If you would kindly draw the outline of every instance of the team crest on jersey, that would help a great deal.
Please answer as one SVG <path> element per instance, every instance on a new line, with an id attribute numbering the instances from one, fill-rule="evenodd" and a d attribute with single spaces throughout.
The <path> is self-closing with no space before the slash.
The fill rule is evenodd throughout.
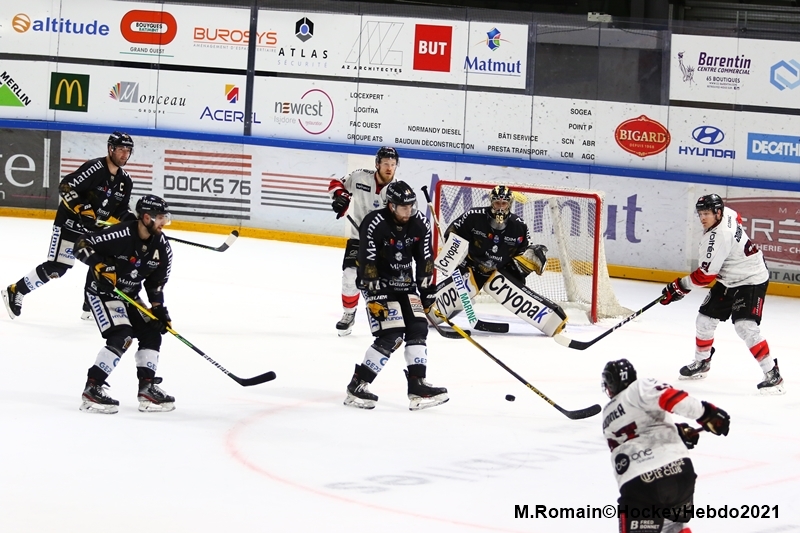
<path id="1" fill-rule="evenodd" d="M 130 276 L 132 279 L 136 279 L 138 276 L 138 270 L 132 270 L 130 274 Z"/>
<path id="2" fill-rule="evenodd" d="M 498 249 L 498 246 L 496 245 L 495 244 L 492 248 L 492 253 L 497 253 Z"/>
<path id="3" fill-rule="evenodd" d="M 404 246 L 402 241 L 398 240 L 396 243 L 396 247 L 398 250 L 402 250 Z"/>
<path id="4" fill-rule="evenodd" d="M 402 261 L 403 257 L 403 254 L 399 252 L 397 252 L 395 256 L 396 260 L 398 261 Z"/>
<path id="5" fill-rule="evenodd" d="M 380 207 L 380 204 L 378 200 L 376 198 L 373 203 L 373 207 L 376 208 Z"/>
<path id="6" fill-rule="evenodd" d="M 493 238 L 493 242 L 498 243 L 499 243 L 500 239 L 498 235 L 494 235 Z"/>

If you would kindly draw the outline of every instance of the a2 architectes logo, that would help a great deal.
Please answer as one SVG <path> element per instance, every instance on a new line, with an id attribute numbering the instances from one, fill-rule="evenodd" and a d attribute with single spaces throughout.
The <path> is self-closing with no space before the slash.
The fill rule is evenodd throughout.
<path id="1" fill-rule="evenodd" d="M 68 17 L 66 18 L 60 17 L 56 18 L 47 17 L 40 19 L 32 18 L 27 14 L 23 13 L 19 13 L 12 18 L 12 27 L 16 33 L 25 33 L 29 31 L 36 32 L 62 33 L 67 34 L 98 36 L 108 36 L 110 31 L 109 26 L 96 20 L 88 22 L 84 21 L 77 22 Z"/>

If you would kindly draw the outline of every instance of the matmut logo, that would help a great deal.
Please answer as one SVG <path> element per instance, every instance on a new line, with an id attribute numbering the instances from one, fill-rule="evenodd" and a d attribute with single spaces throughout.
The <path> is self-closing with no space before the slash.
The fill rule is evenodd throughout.
<path id="1" fill-rule="evenodd" d="M 452 26 L 421 25 L 417 24 L 415 28 L 415 41 L 413 69 L 431 71 L 450 72 L 452 43 Z"/>

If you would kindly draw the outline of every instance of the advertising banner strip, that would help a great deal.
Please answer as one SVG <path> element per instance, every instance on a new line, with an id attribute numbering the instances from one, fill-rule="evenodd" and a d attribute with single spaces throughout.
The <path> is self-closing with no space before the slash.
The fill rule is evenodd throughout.
<path id="1" fill-rule="evenodd" d="M 278 173 L 262 172 L 261 206 L 290 207 L 301 209 L 330 212 L 331 201 L 327 191 L 331 178 Z"/>

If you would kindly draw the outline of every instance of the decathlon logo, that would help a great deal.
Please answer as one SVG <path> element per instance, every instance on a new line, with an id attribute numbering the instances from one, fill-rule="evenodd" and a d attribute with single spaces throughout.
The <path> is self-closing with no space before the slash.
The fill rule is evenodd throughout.
<path id="1" fill-rule="evenodd" d="M 782 92 L 785 89 L 794 89 L 800 85 L 800 63 L 792 59 L 787 62 L 782 60 L 775 64 L 770 69 L 770 83 Z"/>
<path id="2" fill-rule="evenodd" d="M 692 135 L 694 140 L 701 144 L 708 145 L 715 145 L 721 143 L 725 137 L 724 132 L 718 128 L 713 126 L 704 126 L 706 125 L 697 127 L 693 130 Z"/>

